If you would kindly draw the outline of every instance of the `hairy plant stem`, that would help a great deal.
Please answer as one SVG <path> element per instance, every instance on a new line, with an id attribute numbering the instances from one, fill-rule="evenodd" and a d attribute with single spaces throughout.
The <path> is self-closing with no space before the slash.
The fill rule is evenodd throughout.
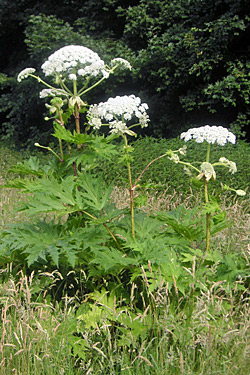
<path id="1" fill-rule="evenodd" d="M 80 126 L 80 114 L 79 107 L 77 103 L 75 103 L 74 106 L 74 113 L 76 129 L 76 133 L 79 134 L 81 133 Z M 76 98 L 77 94 L 77 83 L 75 79 L 73 82 L 73 89 L 74 95 Z M 77 167 L 75 162 L 73 162 L 73 167 L 75 176 L 77 176 Z M 80 144 L 77 144 L 77 150 L 80 150 L 81 146 Z M 78 169 L 78 171 L 81 171 L 81 164 L 79 164 Z M 76 73 L 75 69 L 74 67 L 73 71 L 74 75 Z"/>
<path id="2" fill-rule="evenodd" d="M 154 159 L 149 163 L 147 165 L 140 174 L 138 178 L 136 180 L 133 186 L 133 189 L 134 191 L 137 186 L 137 184 L 141 179 L 146 170 L 148 169 L 151 164 L 160 159 L 168 155 L 166 154 L 164 154 Z"/>
<path id="3" fill-rule="evenodd" d="M 64 155 L 62 143 L 62 140 L 58 138 L 60 151 L 61 159 L 63 162 L 64 160 Z M 59 119 L 58 122 L 64 129 L 64 124 L 60 110 L 58 110 L 58 115 Z"/>
<path id="4" fill-rule="evenodd" d="M 127 159 L 126 163 L 128 172 L 129 185 L 130 199 L 130 206 L 131 224 L 131 233 L 133 238 L 135 238 L 135 230 L 134 211 L 134 188 L 132 181 L 131 169 L 129 160 L 128 143 L 127 138 L 125 134 L 123 134 L 123 137 L 125 146 L 124 148 Z"/>
<path id="5" fill-rule="evenodd" d="M 74 107 L 74 113 L 76 128 L 76 133 L 79 134 L 80 134 L 80 123 L 79 108 L 77 104 L 75 104 Z M 79 148 L 80 146 L 78 143 L 77 147 Z"/>
<path id="6" fill-rule="evenodd" d="M 58 109 L 58 116 L 60 118 L 55 120 L 65 129 L 65 127 L 61 112 Z M 60 152 L 62 160 L 63 162 L 64 160 L 64 156 L 62 144 L 62 140 L 60 139 L 58 139 L 59 141 Z M 73 164 L 74 176 L 77 177 L 77 172 L 76 163 L 74 162 Z M 72 155 L 72 149 L 70 144 L 68 143 L 67 142 L 68 150 L 69 150 L 69 154 Z"/>
<path id="7" fill-rule="evenodd" d="M 211 221 L 211 215 L 210 213 L 206 213 L 206 251 L 209 251 L 210 247 L 210 239 Z M 207 204 L 209 203 L 208 190 L 208 183 L 205 179 L 204 181 L 204 189 L 205 203 Z"/>
<path id="8" fill-rule="evenodd" d="M 211 215 L 210 213 L 206 213 L 206 251 L 207 253 L 210 249 L 210 242 L 211 224 Z M 205 203 L 208 204 L 209 202 L 208 186 L 208 182 L 204 176 L 204 191 Z M 206 159 L 206 163 L 207 161 L 209 164 L 210 152 L 210 144 L 208 144 Z"/>
<path id="9" fill-rule="evenodd" d="M 75 103 L 74 108 L 74 113 L 76 128 L 76 133 L 79 134 L 80 134 L 80 123 L 79 112 L 79 108 L 77 103 Z M 74 97 L 78 96 L 77 95 L 77 83 L 75 79 L 73 82 L 73 89 Z M 76 73 L 74 67 L 73 71 L 74 75 Z M 77 147 L 78 149 L 80 145 L 77 145 Z"/>

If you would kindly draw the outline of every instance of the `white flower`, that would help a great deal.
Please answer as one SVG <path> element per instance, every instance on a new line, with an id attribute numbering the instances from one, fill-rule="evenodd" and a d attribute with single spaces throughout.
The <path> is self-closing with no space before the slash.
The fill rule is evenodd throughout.
<path id="1" fill-rule="evenodd" d="M 70 73 L 72 74 L 69 74 L 68 78 L 71 80 L 76 81 L 77 79 L 77 78 L 76 74 Z"/>
<path id="2" fill-rule="evenodd" d="M 114 66 L 118 64 L 123 66 L 128 69 L 131 70 L 132 68 L 131 64 L 126 60 L 122 58 L 116 58 L 111 61 L 111 66 Z"/>
<path id="3" fill-rule="evenodd" d="M 188 131 L 181 134 L 180 138 L 185 140 L 183 141 L 188 141 L 192 139 L 193 137 L 197 143 L 201 143 L 205 141 L 211 144 L 217 143 L 219 145 L 223 146 L 228 142 L 235 144 L 236 140 L 236 139 L 235 135 L 222 126 L 211 126 L 207 125 L 202 127 L 189 129 Z"/>
<path id="4" fill-rule="evenodd" d="M 24 79 L 28 77 L 29 75 L 34 73 L 36 70 L 33 68 L 27 68 L 23 70 L 18 74 L 17 81 L 20 82 Z"/>
<path id="5" fill-rule="evenodd" d="M 45 98 L 50 96 L 54 97 L 55 96 L 68 96 L 68 93 L 65 91 L 61 89 L 43 89 L 40 93 L 40 98 Z"/>
<path id="6" fill-rule="evenodd" d="M 105 68 L 104 60 L 101 60 L 98 54 L 87 48 L 83 46 L 73 45 L 69 45 L 58 50 L 50 56 L 46 62 L 42 65 L 42 69 L 46 76 L 58 74 L 69 74 L 69 78 L 73 80 L 72 72 L 72 68 L 75 68 L 75 70 L 79 76 L 96 76 L 101 73 L 105 78 L 108 74 Z"/>
<path id="7" fill-rule="evenodd" d="M 149 107 L 145 103 L 141 104 L 141 99 L 132 95 L 129 96 L 118 96 L 114 98 L 109 98 L 107 102 L 102 102 L 97 105 L 90 106 L 87 116 L 88 116 L 90 125 L 92 125 L 96 128 L 95 124 L 100 123 L 95 120 L 97 119 L 102 120 L 106 123 L 109 123 L 110 127 L 112 133 L 119 132 L 125 132 L 128 134 L 132 133 L 130 132 L 126 124 L 126 121 L 130 121 L 134 116 L 142 127 L 148 126 L 149 118 L 145 110 Z"/>
<path id="8" fill-rule="evenodd" d="M 89 123 L 92 127 L 93 125 L 93 128 L 97 130 L 98 128 L 99 130 L 102 124 L 100 119 L 98 118 L 93 118 L 91 119 L 90 119 Z"/>

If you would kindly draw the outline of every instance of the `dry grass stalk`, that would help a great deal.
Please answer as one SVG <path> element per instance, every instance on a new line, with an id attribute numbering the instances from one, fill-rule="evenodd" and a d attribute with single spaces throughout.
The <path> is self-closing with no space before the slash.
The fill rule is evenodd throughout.
<path id="1" fill-rule="evenodd" d="M 37 374 L 41 374 L 44 366 L 54 366 L 55 360 L 60 354 L 56 353 L 55 350 L 60 351 L 64 344 L 61 338 L 56 338 L 58 327 L 63 324 L 64 314 L 61 310 L 56 315 L 54 312 L 54 307 L 44 302 L 40 303 L 36 302 L 32 302 L 33 274 L 29 278 L 21 272 L 17 275 L 19 279 L 16 283 L 12 278 L 0 285 L 0 305 L 2 306 L 1 319 L 1 332 L 0 351 L 1 375 L 8 375 L 13 373 L 20 374 L 33 373 L 31 369 L 33 368 L 37 369 Z M 67 359 L 65 352 L 61 357 L 62 365 L 61 363 L 62 370 L 64 366 L 63 362 Z M 66 336 L 63 340 L 67 339 Z"/>

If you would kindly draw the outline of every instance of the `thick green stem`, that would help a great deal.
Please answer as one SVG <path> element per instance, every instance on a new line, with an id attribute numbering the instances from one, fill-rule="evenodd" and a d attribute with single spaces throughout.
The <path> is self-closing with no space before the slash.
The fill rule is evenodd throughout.
<path id="1" fill-rule="evenodd" d="M 206 158 L 206 162 L 208 162 L 209 164 L 210 154 L 210 144 L 208 143 L 207 151 Z"/>
<path id="2" fill-rule="evenodd" d="M 206 251 L 209 251 L 210 247 L 210 240 L 211 222 L 211 215 L 210 213 L 206 213 Z M 204 181 L 204 188 L 205 202 L 206 204 L 209 203 L 208 188 L 208 183 L 205 179 Z"/>
<path id="3" fill-rule="evenodd" d="M 60 153 L 62 162 L 64 159 L 64 153 L 63 149 L 62 140 L 60 139 L 58 139 L 59 143 Z M 64 126 L 64 125 L 61 112 L 59 108 L 58 111 L 58 115 L 59 119 L 58 121 L 63 128 Z"/>
<path id="4" fill-rule="evenodd" d="M 61 156 L 61 161 L 64 161 L 64 154 L 63 150 L 62 141 L 61 139 L 58 139 L 59 143 L 60 154 Z"/>
<path id="5" fill-rule="evenodd" d="M 207 253 L 210 249 L 210 242 L 211 224 L 211 215 L 210 213 L 206 213 L 206 251 Z M 204 191 L 205 203 L 208 204 L 209 202 L 208 185 L 208 181 L 207 181 L 204 176 Z M 210 155 L 210 144 L 208 144 L 206 159 L 206 162 L 209 163 Z"/>
<path id="6" fill-rule="evenodd" d="M 74 108 L 74 113 L 76 128 L 76 133 L 79 134 L 80 134 L 80 120 L 79 111 L 79 107 L 77 103 L 75 103 Z M 74 97 L 78 96 L 77 95 L 77 84 L 76 80 L 73 80 L 73 89 Z M 74 67 L 73 71 L 74 75 L 76 73 Z M 79 144 L 78 146 L 80 146 Z"/>
<path id="7" fill-rule="evenodd" d="M 135 230 L 134 211 L 134 187 L 132 182 L 131 169 L 129 159 L 128 147 L 128 143 L 126 135 L 125 134 L 123 135 L 125 147 L 125 153 L 127 157 L 127 163 L 126 161 L 127 166 L 129 183 L 130 199 L 130 204 L 131 222 L 131 233 L 133 238 L 135 238 Z"/>

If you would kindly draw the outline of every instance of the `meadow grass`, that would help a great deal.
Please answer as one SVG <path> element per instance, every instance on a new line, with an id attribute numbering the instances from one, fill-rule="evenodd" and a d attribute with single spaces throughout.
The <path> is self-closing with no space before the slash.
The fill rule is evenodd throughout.
<path id="1" fill-rule="evenodd" d="M 143 306 L 143 313 L 125 308 L 122 312 L 114 306 L 111 320 L 105 312 L 110 312 L 110 304 L 96 302 L 97 311 L 101 310 L 103 317 L 93 326 L 86 328 L 81 319 L 83 303 L 78 301 L 77 296 L 69 297 L 65 294 L 60 303 L 52 301 L 48 298 L 49 290 L 41 288 L 46 279 L 51 281 L 46 285 L 51 285 L 61 277 L 59 270 L 49 274 L 38 270 L 27 275 L 21 271 L 14 276 L 10 265 L 2 264 L 0 289 L 1 323 L 0 361 L 1 375 L 17 374 L 28 375 L 34 374 L 55 375 L 67 374 L 162 375 L 190 375 L 194 374 L 215 375 L 247 375 L 250 365 L 250 308 L 248 291 L 240 279 L 235 284 L 235 289 L 229 287 L 226 281 L 210 283 L 198 296 L 191 292 L 184 296 L 175 288 L 175 296 L 163 282 L 155 292 L 150 289 L 146 272 L 143 273 L 146 292 L 153 304 Z M 223 253 L 242 253 L 249 265 L 250 257 L 250 200 L 232 200 L 228 195 L 223 203 L 228 217 L 233 219 L 234 225 L 213 237 L 213 243 Z M 200 198 L 190 192 L 189 196 L 182 196 L 176 192 L 169 194 L 167 187 L 164 191 L 146 194 L 146 199 L 142 207 L 145 211 L 162 210 L 169 211 L 182 204 L 187 208 L 200 204 Z M 27 196 L 13 189 L 1 189 L 1 228 L 10 223 L 29 220 L 25 214 L 15 212 L 16 204 Z M 129 205 L 128 190 L 116 187 L 113 192 L 113 200 L 121 208 Z M 133 306 L 133 293 L 136 293 L 137 285 L 132 285 L 129 305 Z M 154 323 L 152 331 L 147 329 L 149 322 L 153 317 Z M 144 326 L 146 334 L 137 340 L 138 331 L 143 332 Z M 118 321 L 121 327 L 114 330 L 113 322 Z M 192 271 L 195 279 L 195 267 Z"/>

